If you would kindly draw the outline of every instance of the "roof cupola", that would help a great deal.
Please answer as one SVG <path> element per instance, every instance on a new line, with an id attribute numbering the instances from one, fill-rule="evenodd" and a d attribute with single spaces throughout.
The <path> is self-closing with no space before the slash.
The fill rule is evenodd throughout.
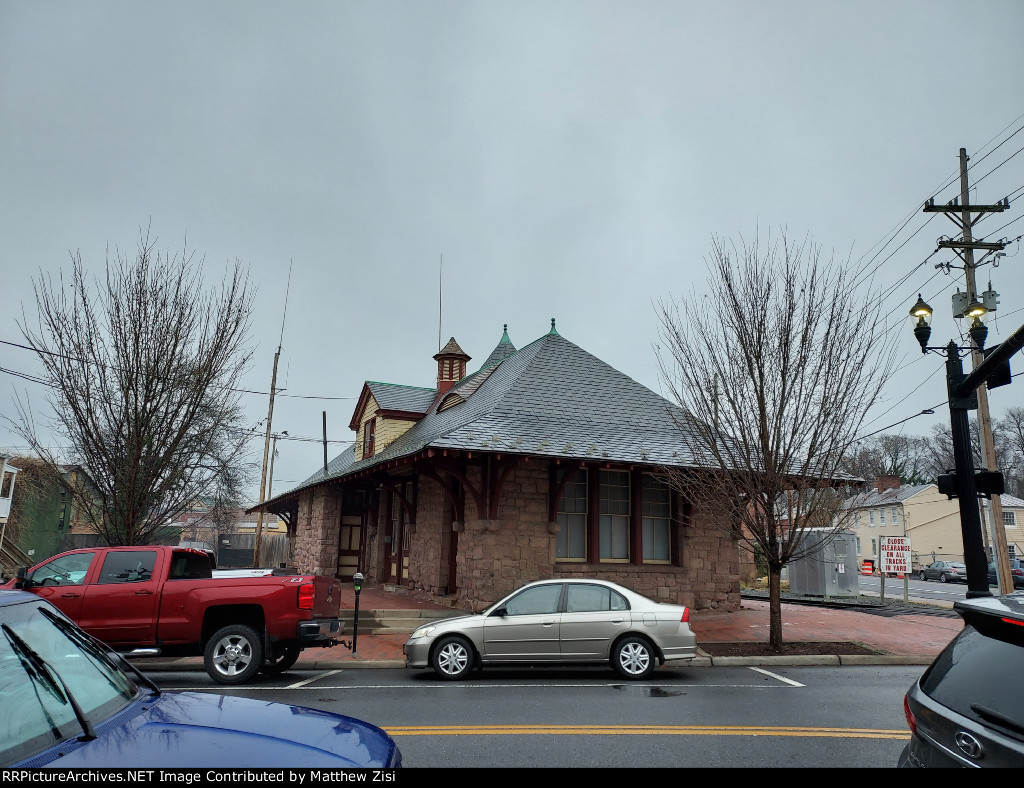
<path id="1" fill-rule="evenodd" d="M 463 351 L 453 336 L 449 341 L 433 358 L 438 361 L 437 384 L 437 390 L 443 394 L 466 375 L 466 364 L 472 358 Z"/>

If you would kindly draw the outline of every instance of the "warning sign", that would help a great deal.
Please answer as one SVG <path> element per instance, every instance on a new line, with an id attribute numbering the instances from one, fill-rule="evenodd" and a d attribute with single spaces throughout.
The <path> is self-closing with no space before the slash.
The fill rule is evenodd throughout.
<path id="1" fill-rule="evenodd" d="M 911 546 L 909 537 L 880 537 L 880 552 L 881 564 L 880 571 L 884 573 L 911 574 Z"/>

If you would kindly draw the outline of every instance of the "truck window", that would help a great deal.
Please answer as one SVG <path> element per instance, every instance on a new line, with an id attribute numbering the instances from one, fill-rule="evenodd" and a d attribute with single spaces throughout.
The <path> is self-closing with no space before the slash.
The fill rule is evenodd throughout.
<path id="1" fill-rule="evenodd" d="M 210 559 L 206 554 L 178 552 L 173 554 L 169 576 L 169 580 L 186 579 L 203 579 L 212 577 L 212 568 Z"/>
<path id="2" fill-rule="evenodd" d="M 32 585 L 78 585 L 83 583 L 95 553 L 90 551 L 63 556 L 55 559 L 36 568 L 31 577 Z"/>
<path id="3" fill-rule="evenodd" d="M 153 579 L 153 573 L 156 557 L 156 551 L 120 551 L 107 553 L 100 573 L 99 584 L 109 584 L 143 582 Z"/>

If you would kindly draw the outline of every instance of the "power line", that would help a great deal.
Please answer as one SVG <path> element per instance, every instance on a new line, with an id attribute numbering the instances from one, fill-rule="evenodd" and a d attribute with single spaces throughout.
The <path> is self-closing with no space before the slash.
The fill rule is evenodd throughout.
<path id="1" fill-rule="evenodd" d="M 115 370 L 118 368 L 72 356 L 0 339 L 0 344 L 6 345 L 40 354 L 48 355 L 82 364 L 93 365 Z M 278 389 L 275 396 L 303 399 L 339 401 L 344 400 L 353 400 L 357 398 L 350 396 L 342 397 L 336 397 L 317 395 L 284 394 L 282 389 Z M 236 393 L 269 396 L 269 392 L 214 385 L 210 387 Z M 32 377 L 27 374 L 1 368 L 0 370 L 47 386 L 55 385 L 39 377 Z M 160 379 L 167 380 L 166 376 Z"/>

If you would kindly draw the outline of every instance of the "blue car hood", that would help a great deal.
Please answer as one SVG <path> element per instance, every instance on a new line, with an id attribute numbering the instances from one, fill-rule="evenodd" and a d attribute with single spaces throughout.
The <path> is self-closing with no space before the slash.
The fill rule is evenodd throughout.
<path id="1" fill-rule="evenodd" d="M 138 701 L 95 728 L 99 738 L 84 743 L 69 740 L 20 764 L 27 767 L 50 766 L 63 768 L 228 767 L 279 769 L 290 767 L 389 767 L 401 764 L 396 745 L 383 730 L 354 718 L 309 708 L 222 695 L 187 692 L 165 692 L 158 696 Z"/>

